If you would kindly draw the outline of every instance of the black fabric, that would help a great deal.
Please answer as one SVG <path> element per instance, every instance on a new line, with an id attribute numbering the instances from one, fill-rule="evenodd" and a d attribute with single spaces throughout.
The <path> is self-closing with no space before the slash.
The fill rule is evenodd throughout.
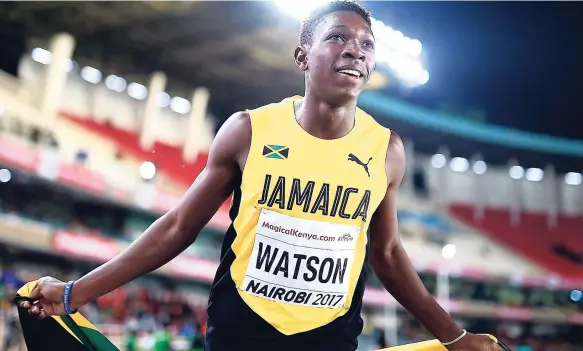
<path id="1" fill-rule="evenodd" d="M 284 158 L 288 158 L 289 156 L 289 148 L 286 148 L 282 150 L 281 149 L 280 153 Z"/>
<path id="2" fill-rule="evenodd" d="M 309 342 L 291 338 L 284 340 L 259 339 L 243 338 L 220 338 L 216 337 L 206 343 L 204 351 L 283 351 L 354 351 L 358 348 L 356 343 L 343 340 L 325 339 L 320 339 Z"/>
<path id="3" fill-rule="evenodd" d="M 51 351 L 55 350 L 78 351 L 119 351 L 116 346 L 112 343 L 82 316 L 78 314 L 51 317 L 41 320 L 35 316 L 29 314 L 27 310 L 18 308 L 18 311 L 20 323 L 22 327 L 23 334 L 28 351 Z M 37 283 L 36 281 L 28 283 L 20 289 L 14 300 L 17 307 L 22 301 L 30 301 L 27 297 Z M 81 321 L 83 324 L 76 324 Z"/>
<path id="4" fill-rule="evenodd" d="M 26 345 L 28 351 L 43 351 L 56 350 L 79 351 L 90 351 L 86 347 L 64 329 L 57 321 L 52 318 L 41 320 L 30 314 L 25 310 L 19 309 L 18 312 Z"/>
<path id="5" fill-rule="evenodd" d="M 238 292 L 230 272 L 230 268 L 236 257 L 231 246 L 237 235 L 232 223 L 226 232 L 221 252 L 221 261 L 214 280 L 209 299 L 206 345 L 206 351 L 263 350 L 263 344 L 266 351 L 285 351 L 289 347 L 295 351 L 299 349 L 306 350 L 307 345 L 319 345 L 316 350 L 327 350 L 330 345 L 336 351 L 349 351 L 356 350 L 358 344 L 357 339 L 363 328 L 363 321 L 360 314 L 367 276 L 368 248 L 367 244 L 365 260 L 355 290 L 350 308 L 347 313 L 328 324 L 313 330 L 289 336 L 282 334 L 257 314 L 243 301 Z M 234 193 L 230 216 L 233 222 L 238 215 L 241 198 L 241 191 L 239 187 Z M 334 339 L 334 343 L 329 342 Z"/>

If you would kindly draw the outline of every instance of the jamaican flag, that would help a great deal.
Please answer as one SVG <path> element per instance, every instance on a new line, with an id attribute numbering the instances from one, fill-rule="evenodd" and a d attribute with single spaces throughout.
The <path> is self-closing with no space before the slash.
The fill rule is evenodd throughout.
<path id="1" fill-rule="evenodd" d="M 36 316 L 29 315 L 28 312 L 19 308 L 19 317 L 28 351 L 52 351 L 56 350 L 79 351 L 120 351 L 85 318 L 81 314 L 77 313 L 65 316 L 54 316 L 41 320 L 37 319 Z M 36 287 L 37 281 L 29 282 L 19 290 L 14 300 L 17 306 L 21 302 L 28 299 L 30 292 Z"/>
<path id="2" fill-rule="evenodd" d="M 432 340 L 410 344 L 399 346 L 389 348 L 381 350 L 376 351 L 447 351 L 446 347 L 442 345 L 438 340 Z M 495 337 L 491 335 L 487 335 L 497 343 L 501 350 L 506 351 L 511 351 L 509 348 Z"/>
<path id="3" fill-rule="evenodd" d="M 263 156 L 268 158 L 279 159 L 287 159 L 289 155 L 289 147 L 280 145 L 264 145 L 262 153 Z"/>

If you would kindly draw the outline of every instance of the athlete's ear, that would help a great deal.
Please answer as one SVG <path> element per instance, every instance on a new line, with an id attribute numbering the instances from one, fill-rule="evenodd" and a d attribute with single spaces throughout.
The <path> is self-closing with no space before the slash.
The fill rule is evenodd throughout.
<path id="1" fill-rule="evenodd" d="M 294 59 L 296 66 L 305 72 L 306 71 L 308 67 L 307 58 L 307 49 L 301 46 L 297 46 L 294 52 Z"/>

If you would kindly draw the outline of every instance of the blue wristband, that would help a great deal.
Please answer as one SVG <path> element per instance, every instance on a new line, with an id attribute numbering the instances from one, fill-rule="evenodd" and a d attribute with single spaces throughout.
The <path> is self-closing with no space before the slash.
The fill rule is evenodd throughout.
<path id="1" fill-rule="evenodd" d="M 66 285 L 64 291 L 63 297 L 63 301 L 64 309 L 67 314 L 71 314 L 75 313 L 70 309 L 70 296 L 72 288 L 74 281 L 69 281 Z"/>

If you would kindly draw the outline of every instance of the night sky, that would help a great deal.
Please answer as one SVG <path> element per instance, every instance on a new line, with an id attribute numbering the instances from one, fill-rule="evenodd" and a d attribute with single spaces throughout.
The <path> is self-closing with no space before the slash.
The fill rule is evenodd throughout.
<path id="1" fill-rule="evenodd" d="M 434 107 L 444 103 L 452 106 L 485 110 L 487 122 L 560 136 L 583 139 L 583 2 L 366 2 L 375 17 L 401 31 L 407 36 L 417 38 L 423 43 L 430 80 L 427 85 L 412 92 L 407 99 L 413 102 Z"/>

